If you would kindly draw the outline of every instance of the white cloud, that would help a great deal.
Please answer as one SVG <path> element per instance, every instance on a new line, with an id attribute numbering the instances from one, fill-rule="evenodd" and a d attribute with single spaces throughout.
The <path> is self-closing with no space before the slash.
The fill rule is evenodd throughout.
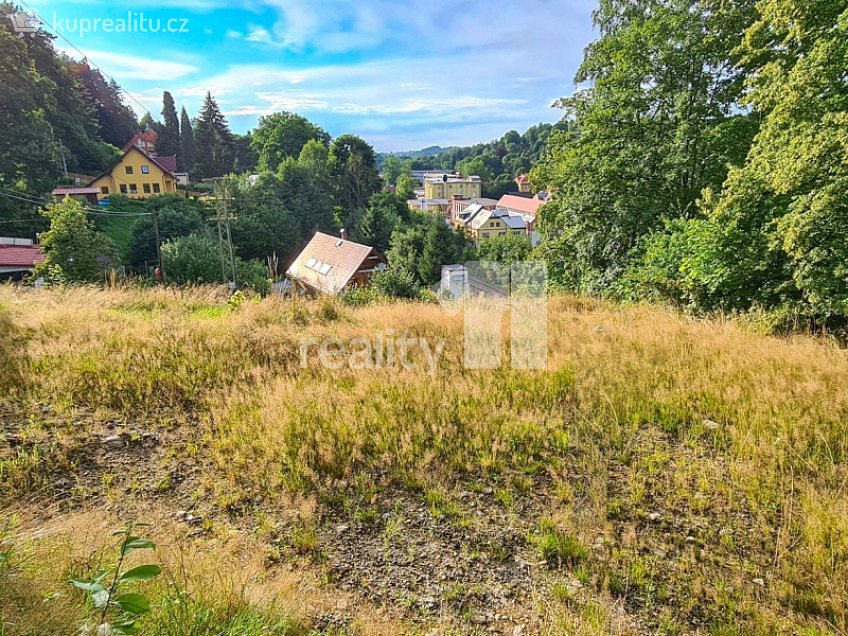
<path id="1" fill-rule="evenodd" d="M 269 44 L 275 44 L 275 42 L 269 31 L 262 27 L 252 27 L 246 38 L 247 41 L 251 42 Z"/>
<path id="2" fill-rule="evenodd" d="M 108 75 L 124 80 L 175 80 L 198 72 L 200 68 L 192 64 L 151 58 L 146 56 L 140 56 L 120 54 L 104 51 L 89 50 L 86 54 L 90 62 L 100 68 Z M 62 46 L 61 41 L 55 40 L 53 46 L 78 59 L 81 55 L 70 46 Z"/>

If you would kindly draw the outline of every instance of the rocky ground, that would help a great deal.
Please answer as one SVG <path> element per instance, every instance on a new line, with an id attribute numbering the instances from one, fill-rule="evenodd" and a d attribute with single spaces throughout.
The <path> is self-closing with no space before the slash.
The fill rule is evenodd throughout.
<path id="1" fill-rule="evenodd" d="M 674 447 L 664 436 L 653 434 L 643 439 L 641 454 L 657 463 L 654 479 L 641 485 L 641 498 L 635 499 L 631 467 L 640 458 L 608 462 L 609 520 L 583 539 L 587 545 L 584 570 L 545 555 L 536 541 L 540 521 L 557 507 L 553 484 L 546 475 L 527 480 L 519 495 L 473 479 L 433 488 L 382 486 L 379 474 L 371 485 L 322 494 L 308 516 L 269 500 L 250 511 L 232 514 L 201 498 L 205 459 L 187 452 L 196 422 L 161 423 L 154 427 L 81 415 L 70 420 L 44 411 L 39 418 L 21 418 L 11 411 L 2 413 L 2 454 L 37 459 L 38 466 L 27 472 L 29 500 L 48 503 L 56 515 L 82 508 L 102 508 L 119 517 L 140 504 L 152 505 L 186 527 L 188 539 L 207 536 L 221 523 L 255 534 L 263 523 L 268 567 L 308 568 L 343 598 L 353 598 L 391 613 L 422 633 L 499 634 L 542 634 L 553 602 L 579 604 L 589 599 L 600 599 L 617 619 L 618 633 L 654 633 L 666 619 L 694 631 L 707 627 L 716 610 L 706 599 L 734 598 L 734 586 L 766 589 L 769 576 L 755 556 L 762 547 L 755 521 L 742 508 L 728 510 L 728 500 L 720 494 L 699 492 L 697 483 L 682 484 L 673 480 L 675 461 L 704 467 L 713 485 L 722 483 L 722 463 L 688 448 Z M 341 600 L 334 608 L 317 612 L 310 619 L 318 633 L 354 633 L 356 608 Z M 726 573 L 722 589 L 696 590 L 692 586 L 715 586 L 716 571 Z M 722 509 L 723 526 L 715 526 L 716 510 Z"/>

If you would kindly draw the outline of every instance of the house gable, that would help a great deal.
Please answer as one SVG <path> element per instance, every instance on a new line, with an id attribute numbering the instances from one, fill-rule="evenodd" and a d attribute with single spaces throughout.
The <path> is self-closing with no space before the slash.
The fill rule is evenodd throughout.
<path id="1" fill-rule="evenodd" d="M 160 194 L 176 193 L 176 177 L 163 164 L 163 160 L 172 158 L 157 158 L 144 153 L 140 148 L 130 145 L 122 156 L 109 170 L 90 182 L 87 186 L 97 188 L 99 198 L 103 199 L 112 194 L 122 194 L 134 199 L 142 199 Z"/>

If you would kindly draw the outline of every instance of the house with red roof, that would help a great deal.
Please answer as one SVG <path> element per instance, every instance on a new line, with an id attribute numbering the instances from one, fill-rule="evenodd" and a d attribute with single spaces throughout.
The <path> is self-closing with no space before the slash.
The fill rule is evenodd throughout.
<path id="1" fill-rule="evenodd" d="M 137 147 L 147 154 L 152 155 L 156 154 L 156 146 L 158 139 L 158 135 L 155 130 L 148 128 L 146 130 L 137 132 L 130 141 L 122 148 L 122 152 L 126 152 L 129 148 L 133 146 Z"/>
<path id="2" fill-rule="evenodd" d="M 525 174 L 520 174 L 515 180 L 519 192 L 524 193 L 531 193 L 531 186 L 529 177 Z"/>
<path id="3" fill-rule="evenodd" d="M 531 238 L 531 242 L 534 246 L 538 244 L 540 240 L 539 236 L 535 231 L 535 226 L 539 210 L 546 202 L 546 201 L 537 197 L 532 198 L 524 196 L 507 194 L 503 196 L 498 202 L 497 208 L 506 210 L 513 214 L 519 215 L 525 220 L 527 233 Z"/>
<path id="4" fill-rule="evenodd" d="M 32 240 L 18 238 L 0 237 L 0 280 L 20 280 L 33 271 L 36 265 L 44 261 L 44 254 L 40 246 L 34 245 Z"/>
<path id="5" fill-rule="evenodd" d="M 87 204 L 97 205 L 99 190 L 93 187 L 86 187 L 70 186 L 68 187 L 57 187 L 52 192 L 52 196 L 56 199 L 61 199 L 69 197 Z"/>

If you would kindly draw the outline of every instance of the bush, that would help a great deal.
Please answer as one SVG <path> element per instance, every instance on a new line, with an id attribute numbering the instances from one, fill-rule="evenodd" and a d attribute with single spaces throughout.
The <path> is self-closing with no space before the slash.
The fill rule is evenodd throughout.
<path id="1" fill-rule="evenodd" d="M 416 299 L 421 297 L 421 288 L 417 283 L 414 276 L 406 270 L 398 269 L 389 269 L 374 274 L 369 285 L 378 295 L 397 298 Z"/>
<path id="2" fill-rule="evenodd" d="M 163 245 L 162 250 L 163 265 L 168 279 L 181 283 L 224 283 L 221 265 L 221 255 L 218 241 L 208 231 L 177 238 Z M 267 295 L 271 289 L 266 266 L 262 262 L 254 260 L 246 261 L 236 257 L 236 267 L 237 279 L 240 285 L 251 289 L 263 295 Z M 228 263 L 226 269 L 228 276 L 230 271 Z"/>

